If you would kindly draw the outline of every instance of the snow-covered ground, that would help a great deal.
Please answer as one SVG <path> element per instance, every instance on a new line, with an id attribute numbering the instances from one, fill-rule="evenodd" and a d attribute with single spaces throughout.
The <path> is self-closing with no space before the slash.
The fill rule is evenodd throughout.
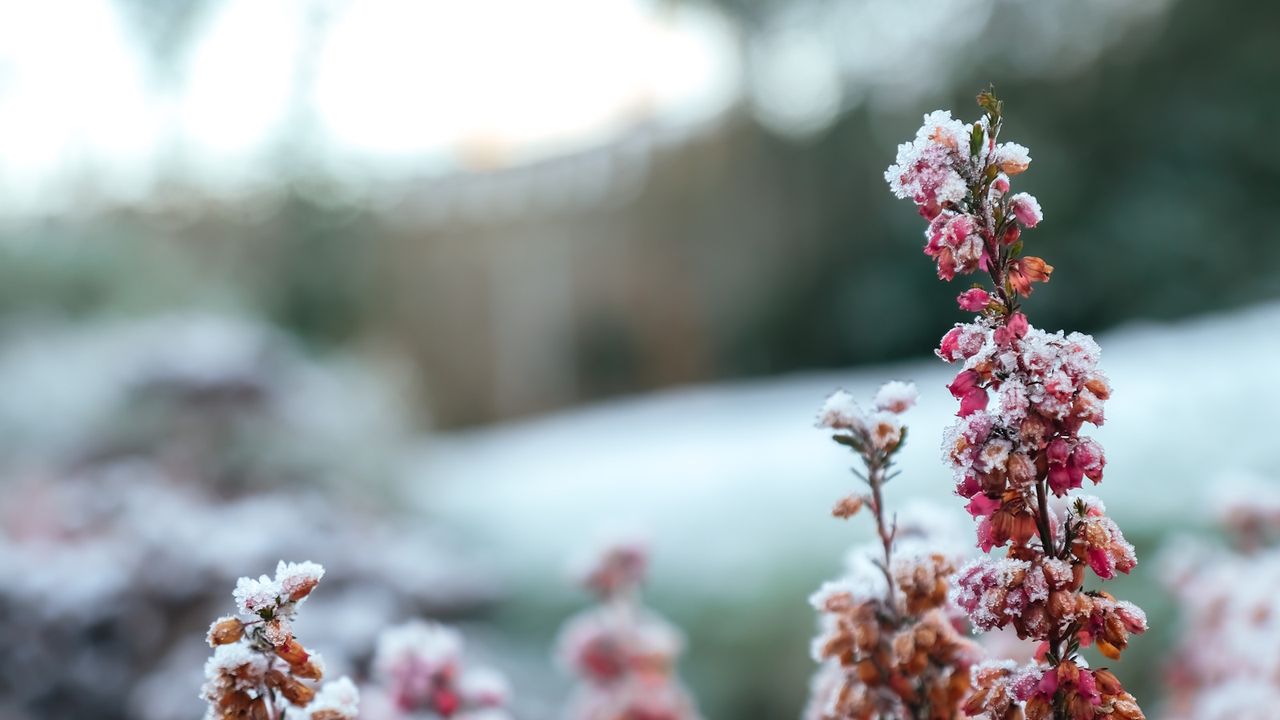
<path id="1" fill-rule="evenodd" d="M 864 522 L 846 525 L 829 518 L 829 506 L 858 482 L 846 471 L 852 458 L 812 424 L 817 410 L 830 390 L 840 386 L 865 399 L 886 379 L 914 380 L 921 388 L 921 404 L 906 415 L 911 434 L 901 457 L 902 476 L 890 486 L 890 504 L 931 497 L 962 512 L 937 447 L 956 406 L 944 388 L 953 374 L 943 362 L 928 358 L 899 364 L 683 389 L 491 428 L 435 437 L 411 463 L 417 499 L 430 515 L 464 527 L 518 579 L 533 581 L 559 571 L 567 554 L 612 526 L 641 529 L 653 538 L 658 582 L 693 592 L 762 592 L 779 573 L 798 566 L 836 566 L 841 549 L 865 532 Z M 1206 519 L 1205 500 L 1221 473 L 1243 470 L 1280 479 L 1276 434 L 1280 425 L 1280 303 L 1167 324 L 1134 324 L 1101 336 L 1102 365 L 1115 387 L 1105 427 L 1093 433 L 1108 451 L 1107 477 L 1096 491 L 1129 533 L 1160 533 L 1177 518 Z"/>

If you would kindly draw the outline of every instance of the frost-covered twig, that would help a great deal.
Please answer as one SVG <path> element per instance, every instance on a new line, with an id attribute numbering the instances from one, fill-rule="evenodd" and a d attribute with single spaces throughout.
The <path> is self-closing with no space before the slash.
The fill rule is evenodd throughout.
<path id="1" fill-rule="evenodd" d="M 875 399 L 875 412 L 865 413 L 847 392 L 838 391 L 827 400 L 819 418 L 819 425 L 834 430 L 834 440 L 855 450 L 865 468 L 866 493 L 855 493 L 838 502 L 832 514 L 847 519 L 868 506 L 877 528 L 876 548 L 856 551 L 850 557 L 850 573 L 846 579 L 825 584 L 810 601 L 822 616 L 823 626 L 813 648 L 815 659 L 824 664 L 815 677 L 806 718 L 813 720 L 951 720 L 961 716 L 961 704 L 969 691 L 970 667 L 982 657 L 979 647 L 959 634 L 947 609 L 948 578 L 955 569 L 954 556 L 918 539 L 919 532 L 887 514 L 883 493 L 896 452 L 902 447 L 906 431 L 899 416 L 916 402 L 917 392 L 912 384 L 893 382 L 882 387 Z"/>
<path id="2" fill-rule="evenodd" d="M 280 561 L 274 577 L 240 578 L 234 593 L 239 615 L 222 617 L 211 625 L 206 639 L 215 652 L 205 665 L 206 680 L 200 696 L 209 703 L 205 720 L 280 720 L 356 720 L 358 693 L 353 683 L 345 677 L 316 689 L 314 683 L 323 679 L 324 666 L 319 656 L 303 646 L 293 634 L 292 624 L 298 608 L 316 587 L 324 572 L 321 566 L 311 562 L 287 563 Z"/>
<path id="3" fill-rule="evenodd" d="M 566 621 L 558 642 L 558 658 L 579 680 L 577 691 L 564 716 L 569 720 L 699 720 L 695 704 L 675 675 L 675 665 L 684 643 L 682 634 L 667 621 L 643 607 L 638 594 L 647 572 L 648 549 L 637 542 L 624 542 L 607 547 L 583 573 L 582 583 L 598 597 L 600 604 Z"/>
<path id="4" fill-rule="evenodd" d="M 942 110 L 929 114 L 912 142 L 902 144 L 885 177 L 896 196 L 913 200 L 928 223 L 924 252 L 935 260 L 940 279 L 982 271 L 991 278 L 989 290 L 977 285 L 957 297 L 961 309 L 979 314 L 973 322 L 957 325 L 943 337 L 938 356 L 962 367 L 949 389 L 960 403 L 959 418 L 948 432 L 942 450 L 954 469 L 958 493 L 969 500 L 967 508 L 978 520 L 978 541 L 984 552 L 1008 545 L 1007 557 L 976 559 L 957 574 L 955 598 L 981 630 L 1013 626 L 1020 636 L 1042 641 L 1041 662 L 1022 668 L 996 663 L 976 670 L 976 692 L 965 707 L 969 714 L 995 720 L 1045 720 L 1139 720 L 1143 711 L 1108 670 L 1087 668 L 1076 652 L 1083 645 L 1095 645 L 1104 655 L 1117 660 L 1132 634 L 1147 630 L 1143 611 L 1100 590 L 1083 590 L 1086 567 L 1103 581 L 1136 566 L 1134 552 L 1097 498 L 1076 497 L 1062 518 L 1049 513 L 1049 494 L 1062 498 L 1088 478 L 1099 483 L 1105 462 L 1101 445 L 1078 434 L 1084 423 L 1100 425 L 1111 385 L 1097 367 L 1099 347 L 1087 334 L 1048 333 L 1031 326 L 1019 307 L 1037 282 L 1047 282 L 1053 268 L 1038 257 L 1022 255 L 1022 230 L 1039 224 L 1043 216 L 1037 199 L 1026 193 L 1009 194 L 1010 178 L 1028 169 L 1029 150 L 1015 143 L 997 143 L 1003 120 L 1001 102 L 989 91 L 978 97 L 984 116 L 968 125 Z"/>

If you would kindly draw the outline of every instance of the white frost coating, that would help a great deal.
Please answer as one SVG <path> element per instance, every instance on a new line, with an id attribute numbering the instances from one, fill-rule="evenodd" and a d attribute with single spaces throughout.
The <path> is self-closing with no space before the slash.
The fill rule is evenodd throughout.
<path id="1" fill-rule="evenodd" d="M 296 590 L 308 584 L 312 584 L 319 581 L 324 575 L 324 568 L 317 563 L 306 561 L 299 563 L 281 561 L 277 565 L 275 580 L 281 590 L 281 594 L 286 597 L 290 595 Z"/>
<path id="2" fill-rule="evenodd" d="M 1019 192 L 1009 198 L 1010 208 L 1019 221 L 1028 227 L 1033 227 L 1039 224 L 1043 219 L 1043 213 L 1037 198 L 1025 192 Z"/>
<path id="3" fill-rule="evenodd" d="M 403 625 L 386 630 L 379 637 L 374 658 L 376 672 L 383 675 L 393 675 L 408 666 L 427 668 L 426 674 L 457 662 L 462 652 L 463 642 L 461 634 L 451 628 L 435 623 L 414 620 Z"/>
<path id="4" fill-rule="evenodd" d="M 485 667 L 467 669 L 462 676 L 459 683 L 460 690 L 465 698 L 472 703 L 491 705 L 499 705 L 506 704 L 511 696 L 511 686 L 505 675 L 491 668 Z"/>
<path id="5" fill-rule="evenodd" d="M 901 413 L 913 407 L 919 399 L 919 393 L 914 383 L 898 381 L 890 381 L 879 389 L 874 399 L 874 404 L 878 410 Z"/>
<path id="6" fill-rule="evenodd" d="M 865 426 L 865 417 L 863 412 L 852 395 L 845 390 L 841 389 L 832 393 L 825 401 L 818 418 L 818 426 L 836 429 L 861 428 Z"/>
<path id="7" fill-rule="evenodd" d="M 1005 142 L 997 145 L 991 159 L 992 163 L 1001 166 L 1008 164 L 1012 164 L 1024 167 L 1030 164 L 1031 160 L 1028 148 L 1015 142 Z"/>
<path id="8" fill-rule="evenodd" d="M 895 164 L 886 169 L 885 178 L 894 194 L 899 198 L 914 199 L 928 196 L 940 203 L 956 203 L 963 199 L 968 191 L 967 183 L 952 167 L 955 157 L 962 151 L 966 159 L 970 126 L 952 118 L 950 111 L 938 110 L 927 115 L 913 142 L 899 144 Z"/>
<path id="9" fill-rule="evenodd" d="M 324 683 L 311 702 L 304 708 L 288 708 L 288 720 L 310 720 L 316 713 L 327 711 L 337 713 L 345 720 L 355 720 L 359 714 L 359 690 L 348 677 L 344 676 L 336 680 Z"/>
<path id="10" fill-rule="evenodd" d="M 247 577 L 243 577 L 238 580 L 233 595 L 238 608 L 245 616 L 256 616 L 262 609 L 274 606 L 282 591 L 275 581 L 266 575 L 262 575 L 257 580 Z"/>

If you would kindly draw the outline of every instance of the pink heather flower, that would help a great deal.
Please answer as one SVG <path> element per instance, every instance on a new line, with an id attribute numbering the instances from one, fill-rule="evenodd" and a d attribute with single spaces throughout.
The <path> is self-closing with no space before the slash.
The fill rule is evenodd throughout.
<path id="1" fill-rule="evenodd" d="M 1029 329 L 1029 325 L 1024 314 L 1017 312 L 1010 315 L 1002 326 L 994 330 L 994 341 L 1001 346 L 1010 346 L 1018 339 L 1025 337 Z"/>
<path id="2" fill-rule="evenodd" d="M 1029 229 L 1035 227 L 1044 219 L 1038 200 L 1030 194 L 1024 192 L 1013 195 L 1009 201 L 1010 209 L 1021 224 Z"/>
<path id="3" fill-rule="evenodd" d="M 386 630 L 379 636 L 373 662 L 375 676 L 380 679 L 386 700 L 400 713 L 417 718 L 422 713 L 431 717 L 453 718 L 490 717 L 481 713 L 494 712 L 494 719 L 508 717 L 501 709 L 510 697 L 509 685 L 501 674 L 488 668 L 465 666 L 463 660 L 463 639 L 457 631 L 436 623 L 416 620 Z"/>
<path id="4" fill-rule="evenodd" d="M 1002 173 L 996 177 L 991 186 L 991 192 L 993 196 L 997 198 L 1007 194 L 1010 188 L 1009 178 L 1006 174 Z"/>
<path id="5" fill-rule="evenodd" d="M 879 410 L 900 414 L 914 406 L 918 400 L 919 392 L 913 383 L 897 381 L 891 381 L 881 386 L 874 399 L 875 407 Z"/>
<path id="6" fill-rule="evenodd" d="M 625 540 L 616 540 L 599 549 L 584 563 L 582 568 L 578 571 L 582 584 L 602 598 L 607 598 L 634 590 L 644 583 L 648 570 L 649 554 L 647 543 L 640 539 L 630 538 Z"/>
<path id="7" fill-rule="evenodd" d="M 1070 460 L 1071 464 L 1079 468 L 1082 473 L 1096 483 L 1101 481 L 1106 462 L 1103 448 L 1095 441 L 1090 438 L 1082 438 L 1073 451 Z"/>
<path id="8" fill-rule="evenodd" d="M 976 493 L 966 506 L 966 510 L 975 518 L 982 517 L 987 517 L 994 513 L 1002 505 L 998 499 L 991 498 L 981 493 Z"/>
<path id="9" fill-rule="evenodd" d="M 697 720 L 693 702 L 684 691 L 674 673 L 677 658 L 683 648 L 684 640 L 679 630 L 643 607 L 637 591 L 600 596 L 602 603 L 571 618 L 563 625 L 556 646 L 556 654 L 562 665 L 579 679 L 578 698 L 563 715 L 570 720 L 605 720 L 609 718 L 653 718 L 657 720 Z M 661 697 L 672 701 L 658 705 L 648 702 Z"/>
<path id="10" fill-rule="evenodd" d="M 986 389 L 980 388 L 974 388 L 964 395 L 961 399 L 960 408 L 956 414 L 962 417 L 979 411 L 984 410 L 987 406 L 989 399 Z"/>
<path id="11" fill-rule="evenodd" d="M 374 670 L 387 686 L 388 695 L 397 708 L 407 712 L 422 708 L 431 708 L 438 711 L 447 707 L 456 707 L 458 699 L 450 689 L 443 687 L 444 681 L 456 675 L 463 647 L 461 635 L 454 630 L 438 624 L 415 620 L 400 626 L 387 629 L 378 638 L 373 661 Z"/>
<path id="12" fill-rule="evenodd" d="M 945 211 L 933 218 L 926 233 L 927 242 L 924 249 L 925 254 L 936 260 L 939 279 L 951 280 L 958 274 L 972 273 L 985 263 L 985 249 L 979 229 L 979 220 L 971 215 Z"/>
<path id="13" fill-rule="evenodd" d="M 962 360 L 967 360 L 982 351 L 989 331 L 977 324 L 958 324 L 944 336 L 936 353 L 943 360 L 950 363 Z"/>
<path id="14" fill-rule="evenodd" d="M 957 374 L 953 381 L 947 388 L 953 396 L 958 399 L 962 398 L 974 389 L 978 388 L 982 381 L 981 374 L 973 370 L 964 370 Z"/>
<path id="15" fill-rule="evenodd" d="M 964 417 L 985 409 L 988 403 L 988 395 L 986 389 L 980 386 L 981 375 L 974 370 L 965 370 L 958 374 L 952 384 L 948 387 L 953 396 L 961 400 L 961 405 L 958 415 Z"/>
<path id="16" fill-rule="evenodd" d="M 1127 542 L 1119 528 L 1112 519 L 1103 515 L 1101 510 L 1091 507 L 1088 513 L 1080 519 L 1071 550 L 1076 557 L 1085 561 L 1100 579 L 1107 580 L 1114 578 L 1117 572 L 1126 574 L 1136 567 L 1137 561 L 1133 546 Z"/>
<path id="17" fill-rule="evenodd" d="M 967 162 L 969 126 L 951 118 L 948 111 L 938 111 L 924 116 L 924 122 L 914 141 L 899 146 L 895 164 L 886 169 L 885 178 L 894 194 L 901 198 L 908 198 L 916 203 L 924 217 L 932 220 L 945 206 L 960 203 L 968 192 L 967 184 L 956 168 Z"/>
<path id="18" fill-rule="evenodd" d="M 970 312 L 979 312 L 986 308 L 991 300 L 990 294 L 986 291 L 980 288 L 973 288 L 963 292 L 957 297 L 957 301 L 961 309 Z"/>

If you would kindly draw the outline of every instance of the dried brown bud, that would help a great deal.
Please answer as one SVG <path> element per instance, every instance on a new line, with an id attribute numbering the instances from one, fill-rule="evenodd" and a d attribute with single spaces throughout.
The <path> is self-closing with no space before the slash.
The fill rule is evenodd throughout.
<path id="1" fill-rule="evenodd" d="M 1009 479 L 1014 485 L 1025 486 L 1035 481 L 1036 471 L 1034 462 L 1024 453 L 1012 453 L 1008 459 L 1007 470 Z"/>
<path id="2" fill-rule="evenodd" d="M 291 637 L 276 647 L 275 649 L 276 654 L 292 666 L 298 666 L 307 662 L 310 656 L 304 647 L 294 638 Z"/>
<path id="3" fill-rule="evenodd" d="M 297 679 L 278 670 L 272 669 L 266 674 L 266 680 L 269 686 L 276 689 L 291 703 L 296 706 L 304 706 L 312 701 L 315 695 L 315 690 L 301 682 Z"/>
<path id="4" fill-rule="evenodd" d="M 323 670 L 314 657 L 309 659 L 304 663 L 292 667 L 292 671 L 294 675 L 300 678 L 317 681 L 323 679 Z"/>
<path id="5" fill-rule="evenodd" d="M 227 616 L 219 619 L 212 624 L 208 632 L 207 641 L 211 647 L 230 644 L 238 641 L 243 637 L 244 625 L 240 620 L 234 617 Z"/>
<path id="6" fill-rule="evenodd" d="M 1025 715 L 1027 720 L 1050 720 L 1053 716 L 1053 709 L 1050 703 L 1042 696 L 1036 695 L 1028 700 L 1025 707 Z"/>
<path id="7" fill-rule="evenodd" d="M 862 496 L 854 494 L 842 499 L 834 506 L 832 512 L 833 516 L 843 519 L 847 519 L 858 513 L 864 503 Z"/>
<path id="8" fill-rule="evenodd" d="M 249 709 L 248 717 L 252 720 L 272 720 L 271 714 L 268 710 L 265 699 L 259 698 L 255 699 Z"/>

